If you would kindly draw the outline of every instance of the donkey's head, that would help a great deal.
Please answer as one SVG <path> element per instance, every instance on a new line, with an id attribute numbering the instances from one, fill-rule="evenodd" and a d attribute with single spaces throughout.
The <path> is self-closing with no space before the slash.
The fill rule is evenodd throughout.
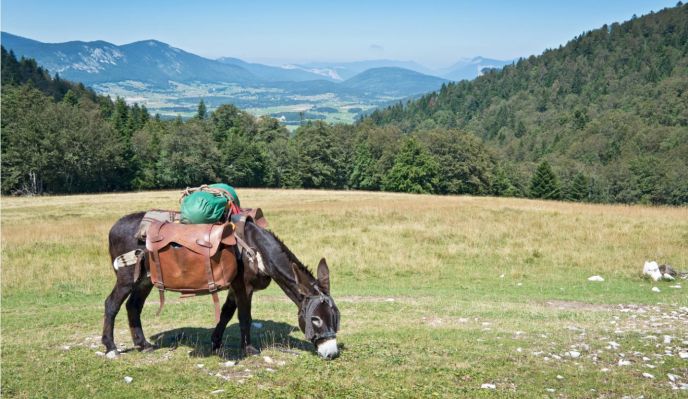
<path id="1" fill-rule="evenodd" d="M 294 273 L 298 289 L 303 298 L 299 305 L 299 327 L 305 335 L 316 347 L 318 354 L 325 359 L 333 359 L 339 354 L 336 339 L 336 333 L 339 328 L 340 313 L 334 301 L 330 295 L 329 269 L 324 258 L 320 262 L 317 269 L 317 280 L 296 264 L 292 264 L 292 269 Z"/>

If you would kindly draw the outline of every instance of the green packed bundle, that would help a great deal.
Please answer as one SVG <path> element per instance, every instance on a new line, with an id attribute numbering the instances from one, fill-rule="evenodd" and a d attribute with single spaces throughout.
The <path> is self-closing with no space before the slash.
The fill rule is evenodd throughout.
<path id="1" fill-rule="evenodd" d="M 224 196 L 218 196 L 209 192 L 201 191 L 196 191 L 187 196 L 182 200 L 181 207 L 181 222 L 189 224 L 211 224 L 217 222 L 222 216 L 225 211 L 228 201 Z"/>
<path id="2" fill-rule="evenodd" d="M 227 184 L 223 183 L 215 183 L 217 184 L 212 184 L 207 187 L 211 188 L 215 188 L 220 189 L 227 191 L 232 197 L 232 201 L 237 207 L 241 207 L 239 198 L 234 188 L 231 186 Z"/>

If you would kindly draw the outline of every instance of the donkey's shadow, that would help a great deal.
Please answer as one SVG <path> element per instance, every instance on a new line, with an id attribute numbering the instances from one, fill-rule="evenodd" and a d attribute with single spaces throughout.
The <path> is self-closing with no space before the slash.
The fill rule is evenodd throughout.
<path id="1" fill-rule="evenodd" d="M 212 351 L 211 336 L 214 328 L 186 327 L 161 332 L 151 336 L 152 343 L 158 348 L 176 349 L 177 347 L 184 346 L 191 348 L 190 356 L 197 357 L 205 357 L 216 355 L 229 360 L 237 360 L 243 357 L 239 348 L 240 338 L 240 330 L 238 322 L 228 326 L 224 334 L 221 348 L 217 351 Z M 301 351 L 313 353 L 313 345 L 309 342 L 291 337 L 289 334 L 299 328 L 286 323 L 261 320 L 253 320 L 251 338 L 254 346 L 261 350 L 267 348 L 275 348 L 280 351 L 297 354 Z M 259 329 L 255 324 L 262 325 Z"/>

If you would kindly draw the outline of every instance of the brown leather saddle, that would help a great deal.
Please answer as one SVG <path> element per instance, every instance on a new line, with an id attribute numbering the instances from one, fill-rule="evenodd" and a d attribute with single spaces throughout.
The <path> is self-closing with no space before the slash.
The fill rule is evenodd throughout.
<path id="1" fill-rule="evenodd" d="M 153 284 L 158 288 L 160 295 L 160 303 L 159 314 L 164 304 L 164 290 L 181 292 L 183 297 L 206 294 L 211 294 L 214 302 L 216 319 L 219 320 L 220 312 L 219 300 L 217 292 L 229 288 L 238 271 L 236 253 L 235 225 L 230 222 L 211 224 L 181 224 L 165 220 L 151 220 L 146 233 L 147 265 Z"/>

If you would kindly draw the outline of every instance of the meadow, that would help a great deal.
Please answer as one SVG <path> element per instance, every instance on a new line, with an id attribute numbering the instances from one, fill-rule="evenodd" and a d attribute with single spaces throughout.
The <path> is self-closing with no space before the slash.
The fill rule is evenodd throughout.
<path id="1" fill-rule="evenodd" d="M 297 327 L 296 308 L 275 284 L 253 296 L 253 339 L 263 351 L 258 357 L 238 358 L 238 325 L 235 317 L 225 335 L 225 354 L 210 354 L 210 334 L 215 323 L 209 297 L 180 300 L 171 292 L 163 314 L 156 318 L 157 294 L 150 295 L 143 316 L 144 333 L 160 347 L 149 354 L 133 351 L 124 308 L 118 316 L 114 336 L 124 353 L 117 359 L 105 358 L 100 340 L 104 301 L 115 282 L 107 251 L 107 232 L 114 221 L 128 212 L 153 208 L 177 208 L 178 191 L 2 199 L 2 301 L 1 305 L 2 395 L 8 398 L 57 397 L 61 398 L 242 397 L 533 397 L 537 398 L 686 397 L 688 384 L 688 337 L 688 281 L 652 282 L 640 277 L 644 260 L 655 260 L 688 271 L 688 208 L 584 204 L 505 198 L 433 196 L 361 192 L 239 189 L 242 205 L 262 208 L 272 228 L 304 263 L 314 267 L 322 255 L 327 258 L 331 273 L 332 294 L 341 312 L 340 357 L 328 362 L 317 357 Z M 603 276 L 604 282 L 587 281 L 593 275 Z"/>

